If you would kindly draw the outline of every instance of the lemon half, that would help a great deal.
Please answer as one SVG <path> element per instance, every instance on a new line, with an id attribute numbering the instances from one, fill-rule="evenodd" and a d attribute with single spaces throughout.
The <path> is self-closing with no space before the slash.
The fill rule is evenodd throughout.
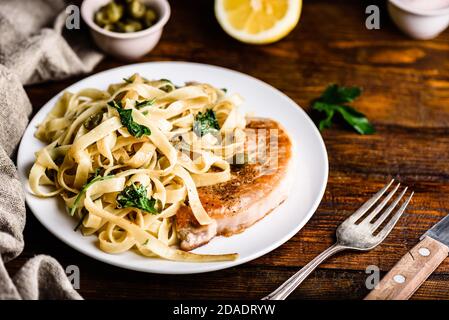
<path id="1" fill-rule="evenodd" d="M 300 18 L 302 4 L 302 0 L 215 0 L 215 14 L 218 21 L 221 26 L 228 34 L 236 39 L 246 43 L 259 44 L 265 44 L 275 42 L 286 36 L 297 24 Z"/>

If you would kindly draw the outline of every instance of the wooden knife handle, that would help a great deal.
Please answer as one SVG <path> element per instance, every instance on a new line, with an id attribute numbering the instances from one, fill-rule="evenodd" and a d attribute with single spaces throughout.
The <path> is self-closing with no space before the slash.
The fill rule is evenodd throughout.
<path id="1" fill-rule="evenodd" d="M 384 277 L 376 287 L 365 298 L 365 300 L 405 300 L 411 297 L 413 294 L 437 267 L 443 262 L 448 255 L 449 249 L 447 246 L 427 236 L 406 254 L 401 259 Z"/>

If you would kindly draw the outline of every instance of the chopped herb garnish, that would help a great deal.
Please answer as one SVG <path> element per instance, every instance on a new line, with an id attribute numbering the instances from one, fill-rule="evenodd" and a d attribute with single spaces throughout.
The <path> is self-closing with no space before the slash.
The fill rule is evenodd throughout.
<path id="1" fill-rule="evenodd" d="M 172 91 L 173 91 L 173 87 L 169 85 L 165 85 L 165 86 L 158 88 L 161 90 L 168 93 Z"/>
<path id="2" fill-rule="evenodd" d="M 221 88 L 221 90 L 225 93 L 227 93 L 227 88 Z"/>
<path id="3" fill-rule="evenodd" d="M 132 207 L 137 208 L 149 213 L 154 214 L 160 213 L 155 207 L 156 199 L 147 197 L 147 191 L 145 186 L 133 183 L 125 188 L 117 197 L 118 208 L 123 208 Z"/>
<path id="4" fill-rule="evenodd" d="M 149 240 L 148 238 L 143 244 L 144 246 L 148 244 Z"/>
<path id="5" fill-rule="evenodd" d="M 88 212 L 86 209 L 83 213 L 82 217 L 80 219 L 74 229 L 75 233 L 81 225 L 86 216 L 87 216 Z"/>
<path id="6" fill-rule="evenodd" d="M 196 115 L 195 120 L 193 126 L 193 130 L 197 136 L 203 136 L 209 133 L 214 134 L 216 134 L 220 128 L 215 113 L 212 109 L 207 109 L 205 113 L 204 114 L 200 112 Z"/>
<path id="7" fill-rule="evenodd" d="M 122 124 L 127 127 L 129 133 L 134 136 L 138 138 L 142 137 L 144 135 L 149 135 L 151 134 L 151 130 L 147 127 L 139 124 L 134 121 L 132 115 L 132 109 L 123 109 L 121 103 L 113 100 L 109 102 L 108 101 L 108 105 L 114 108 L 118 111 Z"/>
<path id="8" fill-rule="evenodd" d="M 99 170 L 97 169 L 94 176 L 83 186 L 74 201 L 73 205 L 70 209 L 70 215 L 73 216 L 76 210 L 81 199 L 85 194 L 88 188 L 98 181 L 102 181 L 114 177 L 113 175 L 104 176 L 99 176 Z"/>
<path id="9" fill-rule="evenodd" d="M 323 130 L 332 126 L 333 120 L 335 115 L 338 114 L 342 117 L 344 121 L 360 134 L 373 134 L 375 130 L 363 113 L 361 113 L 346 104 L 352 102 L 361 95 L 361 89 L 357 87 L 345 87 L 332 84 L 326 88 L 321 97 L 314 101 L 312 107 L 313 109 L 324 113 L 326 117 L 319 122 L 319 129 Z"/>
<path id="10" fill-rule="evenodd" d="M 174 87 L 175 87 L 174 85 L 170 80 L 166 79 L 160 79 L 159 81 L 163 82 L 167 82 L 167 84 L 159 88 L 159 89 L 168 93 L 169 92 L 173 91 Z"/>
<path id="11" fill-rule="evenodd" d="M 84 126 L 87 130 L 91 130 L 100 124 L 103 118 L 103 111 L 98 112 L 88 117 L 83 123 Z"/>
<path id="12" fill-rule="evenodd" d="M 129 83 L 133 83 L 133 81 L 128 78 L 123 78 L 124 82 Z"/>
<path id="13" fill-rule="evenodd" d="M 101 168 L 96 168 L 96 169 L 93 175 L 89 178 L 87 182 L 89 182 L 96 178 L 100 175 Z"/>
<path id="14" fill-rule="evenodd" d="M 136 109 L 141 109 L 145 107 L 150 106 L 154 104 L 156 99 L 154 98 L 152 99 L 146 100 L 139 102 L 138 101 L 135 105 Z"/>

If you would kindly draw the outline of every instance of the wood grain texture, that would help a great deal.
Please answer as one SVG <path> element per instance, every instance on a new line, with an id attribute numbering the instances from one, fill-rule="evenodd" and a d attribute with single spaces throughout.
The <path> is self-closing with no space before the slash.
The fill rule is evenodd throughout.
<path id="1" fill-rule="evenodd" d="M 285 93 L 310 114 L 310 101 L 318 96 L 328 83 L 364 87 L 364 93 L 355 105 L 371 119 L 378 132 L 371 136 L 360 136 L 339 124 L 323 133 L 329 156 L 330 172 L 327 190 L 319 208 L 308 224 L 288 242 L 276 250 L 250 263 L 226 270 L 200 275 L 173 276 L 144 274 L 120 269 L 98 262 L 79 253 L 62 243 L 45 230 L 29 212 L 25 233 L 26 246 L 23 255 L 6 265 L 13 274 L 32 255 L 44 253 L 52 255 L 64 265 L 78 264 L 81 274 L 81 294 L 89 299 L 168 298 L 217 299 L 260 298 L 272 291 L 302 266 L 333 243 L 336 226 L 393 176 L 416 192 L 413 200 L 393 231 L 384 242 L 374 250 L 362 253 L 348 252 L 339 254 L 327 261 L 303 283 L 291 297 L 297 299 L 362 299 L 368 292 L 365 286 L 367 265 L 377 265 L 384 272 L 388 271 L 418 240 L 427 229 L 448 213 L 449 201 L 449 31 L 432 41 L 414 41 L 407 38 L 393 26 L 381 1 L 342 0 L 338 1 L 305 0 L 301 21 L 295 30 L 280 42 L 265 46 L 246 45 L 233 40 L 221 30 L 214 17 L 212 0 L 182 1 L 171 1 L 172 16 L 157 47 L 140 61 L 178 60 L 214 64 L 244 72 L 267 82 Z M 449 299 L 449 260 L 445 260 L 416 293 L 412 299 Z M 68 80 L 32 86 L 26 88 L 36 111 L 59 91 L 84 77 L 79 75 Z M 365 25 L 365 7 L 376 2 L 382 7 L 381 30 L 366 30 Z M 94 72 L 119 66 L 124 63 L 107 57 Z"/>
<path id="2" fill-rule="evenodd" d="M 395 266 L 384 276 L 380 282 L 365 298 L 365 300 L 408 300 L 413 294 L 429 276 L 448 256 L 449 248 L 445 245 L 427 236 L 403 256 Z"/>

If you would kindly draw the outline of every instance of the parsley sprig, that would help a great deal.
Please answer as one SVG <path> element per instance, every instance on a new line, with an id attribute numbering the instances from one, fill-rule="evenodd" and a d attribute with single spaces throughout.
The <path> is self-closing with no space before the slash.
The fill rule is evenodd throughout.
<path id="1" fill-rule="evenodd" d="M 361 95 L 361 89 L 357 87 L 345 87 L 334 84 L 328 86 L 321 96 L 313 102 L 312 108 L 325 114 L 325 118 L 319 121 L 319 128 L 321 131 L 332 126 L 335 114 L 338 114 L 342 117 L 344 121 L 360 134 L 371 134 L 375 133 L 375 129 L 365 116 L 365 115 L 361 113 L 352 107 L 348 106 L 347 103 L 351 103 Z"/>
<path id="2" fill-rule="evenodd" d="M 129 133 L 137 138 L 139 138 L 143 136 L 144 135 L 149 135 L 151 134 L 151 130 L 147 127 L 139 124 L 134 121 L 132 115 L 132 109 L 123 109 L 121 102 L 117 102 L 113 100 L 108 102 L 108 105 L 114 108 L 118 111 L 122 124 L 127 128 Z"/>
<path id="3" fill-rule="evenodd" d="M 147 198 L 147 191 L 145 186 L 134 183 L 125 188 L 117 197 L 118 208 L 123 208 L 132 207 L 140 209 L 151 214 L 155 214 L 159 213 L 155 206 L 157 200 L 151 197 Z"/>

